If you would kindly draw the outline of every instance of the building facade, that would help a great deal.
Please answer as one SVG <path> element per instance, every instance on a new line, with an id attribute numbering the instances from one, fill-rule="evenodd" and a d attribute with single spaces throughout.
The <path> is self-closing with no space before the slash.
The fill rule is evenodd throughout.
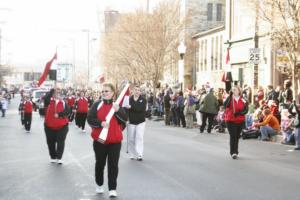
<path id="1" fill-rule="evenodd" d="M 193 36 L 193 38 L 198 45 L 198 55 L 196 73 L 196 85 L 198 89 L 202 85 L 209 84 L 214 87 L 223 87 L 221 80 L 222 75 L 224 71 L 225 66 L 225 62 L 226 52 L 224 47 L 225 31 L 225 26 L 221 26 L 207 31 L 201 32 Z"/>

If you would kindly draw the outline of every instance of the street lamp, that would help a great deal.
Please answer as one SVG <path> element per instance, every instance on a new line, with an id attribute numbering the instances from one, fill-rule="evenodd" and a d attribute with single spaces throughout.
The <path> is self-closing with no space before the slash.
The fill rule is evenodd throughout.
<path id="1" fill-rule="evenodd" d="M 182 92 L 183 88 L 184 74 L 184 56 L 186 52 L 186 45 L 185 47 L 184 42 L 181 42 L 179 46 L 178 47 L 178 51 L 180 56 L 180 60 L 178 62 L 178 79 L 180 84 L 181 90 Z"/>

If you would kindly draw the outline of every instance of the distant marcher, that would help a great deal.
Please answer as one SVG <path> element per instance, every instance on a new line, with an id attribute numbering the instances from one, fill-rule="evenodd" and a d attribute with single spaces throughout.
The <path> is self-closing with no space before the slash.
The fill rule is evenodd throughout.
<path id="1" fill-rule="evenodd" d="M 25 100 L 23 104 L 24 120 L 24 124 L 26 132 L 29 133 L 31 128 L 32 118 L 33 103 L 29 98 L 28 96 L 25 96 Z"/>
<path id="2" fill-rule="evenodd" d="M 69 119 L 68 121 L 69 109 L 68 104 L 64 102 L 62 96 L 61 98 L 60 90 L 56 89 L 55 89 L 48 105 L 45 117 L 45 122 L 44 126 L 47 140 L 48 147 L 51 160 L 50 162 L 53 163 L 63 164 L 62 158 L 64 150 L 65 144 L 65 140 L 69 129 L 68 126 Z"/>
<path id="3" fill-rule="evenodd" d="M 87 117 L 88 109 L 88 99 L 84 96 L 84 92 L 81 92 L 80 96 L 81 97 L 77 99 L 75 103 L 76 116 L 75 116 L 77 123 L 78 128 L 81 128 L 82 130 L 82 132 L 86 132 L 85 130 L 85 126 Z"/>

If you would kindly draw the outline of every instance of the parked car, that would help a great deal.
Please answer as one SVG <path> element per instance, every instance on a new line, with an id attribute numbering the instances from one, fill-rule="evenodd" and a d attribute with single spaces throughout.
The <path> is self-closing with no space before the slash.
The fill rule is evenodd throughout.
<path id="1" fill-rule="evenodd" d="M 43 96 L 47 93 L 47 90 L 34 90 L 32 94 L 32 98 L 33 106 L 34 111 L 38 111 L 36 110 L 40 108 L 40 104 L 43 103 L 41 100 Z"/>

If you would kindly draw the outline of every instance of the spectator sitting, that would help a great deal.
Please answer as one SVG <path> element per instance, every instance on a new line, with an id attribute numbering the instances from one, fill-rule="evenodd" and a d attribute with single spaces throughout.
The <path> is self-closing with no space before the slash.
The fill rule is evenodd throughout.
<path id="1" fill-rule="evenodd" d="M 263 117 L 263 122 L 259 123 L 255 123 L 254 126 L 256 127 L 260 127 L 261 135 L 262 133 L 262 140 L 265 141 L 270 141 L 271 137 L 277 135 L 280 131 L 280 127 L 278 119 L 272 115 L 270 109 L 265 109 L 264 111 L 263 109 L 263 113 L 264 119 Z"/>
<path id="2" fill-rule="evenodd" d="M 283 138 L 284 139 L 280 142 L 283 144 L 293 144 L 293 130 L 291 126 L 292 126 L 293 120 L 289 117 L 289 113 L 288 109 L 284 109 L 282 110 L 281 119 L 281 131 Z"/>

